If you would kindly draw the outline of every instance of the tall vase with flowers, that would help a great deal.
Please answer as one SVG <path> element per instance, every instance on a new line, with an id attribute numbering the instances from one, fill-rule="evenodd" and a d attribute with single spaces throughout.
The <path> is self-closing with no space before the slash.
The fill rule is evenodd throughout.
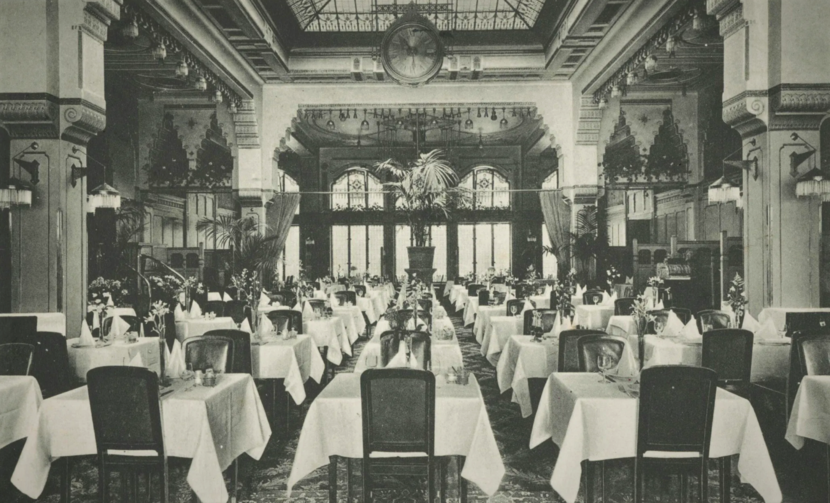
<path id="1" fill-rule="evenodd" d="M 554 284 L 554 288 L 556 304 L 555 308 L 559 311 L 560 317 L 571 317 L 574 313 L 574 308 L 572 302 L 572 296 L 575 294 L 577 285 L 576 274 L 576 270 L 572 268 L 569 272 L 565 274 Z"/>
<path id="2" fill-rule="evenodd" d="M 660 299 L 660 295 L 659 290 L 664 283 L 663 279 L 658 276 L 653 276 L 648 279 L 647 285 L 650 290 L 650 294 L 645 297 L 652 299 L 652 307 L 658 303 Z"/>
<path id="3" fill-rule="evenodd" d="M 727 293 L 727 302 L 735 315 L 736 326 L 741 327 L 742 325 L 746 310 L 747 301 L 744 290 L 744 281 L 740 275 L 737 272 L 730 284 L 730 287 Z"/>
<path id="4" fill-rule="evenodd" d="M 645 343 L 644 338 L 647 325 L 649 322 L 654 321 L 654 317 L 650 312 L 651 308 L 647 300 L 641 295 L 634 300 L 631 313 L 636 327 L 638 339 L 638 357 L 640 370 L 643 369 L 645 356 Z"/>
<path id="5" fill-rule="evenodd" d="M 244 269 L 243 270 L 231 276 L 231 281 L 233 285 L 237 290 L 238 299 L 246 302 L 252 314 L 252 329 L 254 333 L 257 333 L 259 319 L 258 312 L 259 295 L 262 290 L 259 275 L 256 271 Z"/>

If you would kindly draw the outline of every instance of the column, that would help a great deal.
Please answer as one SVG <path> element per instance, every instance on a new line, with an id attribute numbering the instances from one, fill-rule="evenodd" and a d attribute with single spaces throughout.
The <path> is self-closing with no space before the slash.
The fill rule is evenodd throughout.
<path id="1" fill-rule="evenodd" d="M 12 157 L 25 151 L 24 160 L 38 162 L 37 178 L 20 169 L 13 161 L 11 173 L 35 184 L 31 207 L 12 210 L 12 312 L 63 312 L 67 317 L 67 337 L 78 337 L 81 321 L 86 311 L 88 256 L 88 242 L 86 222 L 86 178 L 81 179 L 72 184 L 71 165 L 87 166 L 85 148 L 89 139 L 103 130 L 106 124 L 104 92 L 104 71 L 103 48 L 108 25 L 120 16 L 120 0 L 96 0 L 84 2 L 55 2 L 44 0 L 10 0 L 4 3 L 7 12 L 15 12 L 0 19 L 0 67 L 19 69 L 0 73 L 0 124 L 10 132 Z"/>
<path id="2" fill-rule="evenodd" d="M 266 224 L 266 215 L 264 203 L 270 198 L 273 192 L 272 188 L 263 186 L 263 165 L 261 145 L 255 105 L 254 100 L 242 100 L 233 116 L 236 144 L 234 151 L 234 172 L 233 181 L 234 191 L 242 208 L 241 217 L 256 215 L 256 219 L 262 224 Z"/>

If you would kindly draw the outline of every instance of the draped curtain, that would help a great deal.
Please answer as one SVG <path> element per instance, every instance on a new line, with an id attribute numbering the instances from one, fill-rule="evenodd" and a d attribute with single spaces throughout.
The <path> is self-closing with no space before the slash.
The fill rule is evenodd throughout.
<path id="1" fill-rule="evenodd" d="M 273 246 L 278 250 L 282 251 L 285 245 L 293 220 L 295 213 L 300 201 L 300 193 L 277 193 L 266 205 L 266 215 L 267 229 L 266 233 L 268 237 L 274 237 Z"/>
<path id="2" fill-rule="evenodd" d="M 562 190 L 544 190 L 539 193 L 542 211 L 546 228 L 559 265 L 559 269 L 565 268 L 567 270 L 570 266 L 570 255 L 569 251 L 571 210 L 569 205 L 565 201 L 562 194 Z"/>

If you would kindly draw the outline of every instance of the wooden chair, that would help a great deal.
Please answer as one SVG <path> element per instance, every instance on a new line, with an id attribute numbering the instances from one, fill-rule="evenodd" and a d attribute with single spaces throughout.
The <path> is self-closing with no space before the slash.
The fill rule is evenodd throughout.
<path id="1" fill-rule="evenodd" d="M 336 300 L 339 306 L 344 306 L 349 304 L 347 303 L 351 303 L 351 305 L 356 305 L 357 301 L 357 296 L 355 291 L 341 291 L 334 294 Z"/>
<path id="2" fill-rule="evenodd" d="M 231 301 L 226 301 L 224 307 L 224 315 L 233 319 L 234 323 L 241 324 L 248 316 L 249 309 L 245 301 L 233 300 Z"/>
<path id="3" fill-rule="evenodd" d="M 35 351 L 35 347 L 27 343 L 6 343 L 0 345 L 0 376 L 25 376 L 29 375 L 31 369 L 33 356 Z"/>
<path id="4" fill-rule="evenodd" d="M 216 317 L 223 317 L 226 303 L 220 300 L 214 300 L 212 301 L 207 301 L 202 309 L 203 313 L 214 313 Z"/>
<path id="5" fill-rule="evenodd" d="M 581 338 L 588 336 L 600 336 L 607 335 L 603 332 L 598 330 L 576 329 L 562 331 L 559 335 L 559 346 L 557 368 L 557 372 L 580 372 L 580 351 L 578 343 Z"/>
<path id="6" fill-rule="evenodd" d="M 422 370 L 431 370 L 431 338 L 429 333 L 423 332 L 409 332 L 409 339 L 411 358 L 414 358 L 417 363 L 418 368 Z"/>
<path id="7" fill-rule="evenodd" d="M 731 318 L 729 314 L 723 311 L 717 310 L 704 310 L 697 313 L 696 318 L 698 324 L 698 328 L 701 334 L 707 331 L 715 329 L 727 328 L 731 328 Z"/>
<path id="8" fill-rule="evenodd" d="M 291 309 L 278 309 L 267 313 L 268 318 L 272 324 L 277 334 L 281 334 L 286 331 L 290 331 L 294 329 L 294 317 L 290 312 L 298 312 Z M 302 331 L 302 326 L 301 324 L 298 333 Z"/>
<path id="9" fill-rule="evenodd" d="M 384 369 L 389 363 L 398 353 L 400 349 L 400 344 L 405 344 L 405 337 L 403 333 L 398 331 L 390 330 L 382 333 L 379 338 L 381 350 L 380 365 Z"/>
<path id="10" fill-rule="evenodd" d="M 716 371 L 718 378 L 718 386 L 745 398 L 749 398 L 754 336 L 751 331 L 740 329 L 716 329 L 703 333 L 702 352 L 702 361 L 701 366 Z"/>
<path id="11" fill-rule="evenodd" d="M 203 334 L 203 337 L 208 338 L 216 337 L 222 339 L 230 339 L 232 347 L 232 351 L 233 359 L 229 366 L 229 373 L 239 373 L 252 374 L 251 339 L 251 334 L 247 331 L 231 329 L 219 329 L 209 331 Z"/>
<path id="12" fill-rule="evenodd" d="M 637 446 L 634 473 L 634 503 L 644 502 L 645 472 L 652 470 L 663 472 L 669 468 L 680 474 L 680 501 L 686 501 L 687 475 L 692 474 L 698 476 L 698 495 L 701 503 L 708 503 L 708 473 L 707 468 L 717 385 L 717 374 L 709 368 L 678 366 L 658 366 L 644 369 L 641 374 L 639 405 Z M 726 478 L 725 463 L 720 459 L 721 479 Z"/>
<path id="13" fill-rule="evenodd" d="M 584 305 L 597 305 L 601 303 L 603 298 L 603 292 L 599 290 L 588 290 L 583 294 L 582 299 Z"/>
<path id="14" fill-rule="evenodd" d="M 471 283 L 467 285 L 467 292 L 469 296 L 472 296 L 477 295 L 479 290 L 484 288 L 484 284 L 473 283 Z"/>
<path id="15" fill-rule="evenodd" d="M 519 316 L 523 310 L 526 300 L 521 298 L 511 299 L 506 301 L 505 305 L 506 315 L 509 316 Z"/>
<path id="16" fill-rule="evenodd" d="M 27 338 L 27 343 L 32 345 L 34 349 L 29 375 L 36 378 L 40 386 L 43 398 L 48 398 L 62 393 L 72 388 L 72 379 L 71 381 L 66 337 L 59 333 L 53 332 L 37 332 L 35 335 Z"/>
<path id="17" fill-rule="evenodd" d="M 616 300 L 614 306 L 614 314 L 618 316 L 628 316 L 632 315 L 632 311 L 636 298 L 629 297 L 625 298 L 621 298 Z"/>
<path id="18" fill-rule="evenodd" d="M 480 306 L 485 306 L 489 305 L 490 299 L 490 293 L 488 289 L 482 288 L 477 293 L 478 301 Z"/>
<path id="19" fill-rule="evenodd" d="M 191 365 L 194 371 L 199 370 L 205 371 L 206 369 L 211 368 L 215 371 L 231 372 L 234 359 L 233 354 L 233 341 L 229 338 L 225 337 L 213 336 L 208 337 L 202 336 L 193 336 L 184 340 L 183 349 L 185 356 L 185 363 Z"/>
<path id="20" fill-rule="evenodd" d="M 15 342 L 19 340 L 18 337 L 22 335 L 34 335 L 37 331 L 38 321 L 36 316 L 0 316 L 0 344 Z"/>
<path id="21" fill-rule="evenodd" d="M 372 503 L 376 478 L 404 476 L 427 477 L 428 501 L 434 503 L 436 494 L 435 479 L 434 432 L 435 428 L 435 377 L 431 372 L 409 369 L 367 369 L 361 376 L 361 392 L 363 435 L 363 502 Z"/>
<path id="22" fill-rule="evenodd" d="M 627 342 L 624 338 L 608 335 L 594 334 L 579 336 L 576 341 L 578 350 L 579 368 L 579 372 L 597 372 L 601 370 L 598 360 L 604 355 L 611 359 L 614 367 L 618 364 Z"/>

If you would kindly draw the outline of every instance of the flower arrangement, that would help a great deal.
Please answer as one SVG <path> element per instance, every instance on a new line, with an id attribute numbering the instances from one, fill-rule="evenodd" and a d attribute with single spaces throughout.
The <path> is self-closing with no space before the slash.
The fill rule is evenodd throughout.
<path id="1" fill-rule="evenodd" d="M 632 307 L 632 317 L 637 328 L 638 342 L 638 351 L 640 368 L 643 369 L 645 354 L 645 346 L 644 339 L 646 327 L 649 322 L 653 322 L 655 318 L 650 312 L 651 307 L 643 295 L 639 295 L 634 301 Z"/>
<path id="2" fill-rule="evenodd" d="M 609 289 L 613 289 L 613 286 L 617 284 L 622 283 L 622 276 L 620 272 L 611 264 L 606 271 L 606 279 Z"/>
<path id="3" fill-rule="evenodd" d="M 727 302 L 730 306 L 735 314 L 737 325 L 741 327 L 746 309 L 747 301 L 744 290 L 745 285 L 744 281 L 740 275 L 736 272 L 735 276 L 731 282 L 727 295 Z"/>
<path id="4" fill-rule="evenodd" d="M 654 288 L 658 288 L 664 284 L 664 281 L 661 277 L 657 276 L 653 276 L 648 279 L 647 284 L 650 287 Z"/>
<path id="5" fill-rule="evenodd" d="M 527 269 L 525 275 L 525 280 L 529 282 L 533 282 L 535 280 L 539 278 L 539 276 L 533 264 L 530 264 Z"/>
<path id="6" fill-rule="evenodd" d="M 145 319 L 145 322 L 153 322 L 155 329 L 158 333 L 160 338 L 164 338 L 166 330 L 165 315 L 169 314 L 169 305 L 161 301 L 157 301 L 152 304 L 148 315 Z"/>
<path id="7" fill-rule="evenodd" d="M 533 336 L 533 340 L 540 343 L 543 333 L 542 312 L 538 310 L 534 310 L 531 325 L 531 333 Z"/>
<path id="8" fill-rule="evenodd" d="M 152 290 L 153 297 L 171 305 L 179 300 L 179 294 L 184 293 L 186 294 L 191 291 L 195 291 L 200 294 L 205 293 L 204 285 L 194 277 L 190 277 L 183 280 L 176 276 L 172 275 L 164 276 L 152 276 L 149 278 Z"/>
<path id="9" fill-rule="evenodd" d="M 556 309 L 564 316 L 572 317 L 574 309 L 572 303 L 572 297 L 575 293 L 577 287 L 576 272 L 573 268 L 555 283 L 553 287 L 556 301 Z"/>
<path id="10" fill-rule="evenodd" d="M 238 299 L 246 301 L 252 313 L 257 313 L 260 293 L 262 292 L 262 285 L 257 271 L 250 271 L 246 268 L 240 272 L 232 275 L 231 280 L 232 285 L 236 288 Z M 254 324 L 253 329 L 257 329 L 258 316 L 252 316 Z"/>
<path id="11" fill-rule="evenodd" d="M 98 277 L 88 285 L 88 301 L 93 304 L 97 301 L 106 304 L 106 299 L 105 294 L 110 294 L 113 304 L 117 306 L 123 306 L 130 293 L 127 287 L 127 281 L 112 279 L 106 279 L 102 277 Z"/>

